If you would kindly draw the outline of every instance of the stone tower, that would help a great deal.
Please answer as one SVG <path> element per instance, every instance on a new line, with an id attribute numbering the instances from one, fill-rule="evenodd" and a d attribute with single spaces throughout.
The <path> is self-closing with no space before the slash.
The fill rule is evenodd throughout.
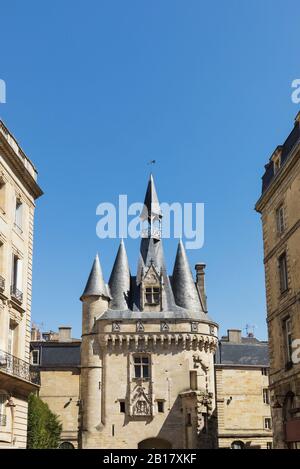
<path id="1" fill-rule="evenodd" d="M 179 243 L 172 276 L 168 275 L 165 264 L 161 236 L 162 215 L 152 175 L 148 184 L 143 210 L 141 217 L 146 226 L 142 234 L 137 272 L 136 276 L 131 275 L 124 243 L 121 242 L 108 284 L 104 282 L 98 255 L 95 260 L 84 292 L 81 297 L 83 308 L 81 365 L 81 421 L 79 435 L 82 448 L 198 448 L 215 447 L 214 421 L 215 395 L 213 357 L 217 343 L 217 326 L 207 314 L 204 284 L 204 264 L 196 264 L 197 282 L 193 279 L 183 243 Z"/>

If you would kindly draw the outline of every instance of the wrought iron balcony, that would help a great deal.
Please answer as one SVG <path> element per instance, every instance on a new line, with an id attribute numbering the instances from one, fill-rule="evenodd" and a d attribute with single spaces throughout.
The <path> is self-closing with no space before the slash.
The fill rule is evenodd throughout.
<path id="1" fill-rule="evenodd" d="M 11 295 L 14 299 L 20 303 L 24 302 L 23 301 L 23 294 L 15 285 L 11 285 Z"/>
<path id="2" fill-rule="evenodd" d="M 5 290 L 5 278 L 0 275 L 0 290 L 3 291 Z"/>
<path id="3" fill-rule="evenodd" d="M 40 375 L 39 371 L 37 367 L 33 367 L 27 362 L 16 357 L 15 356 L 1 350 L 0 351 L 0 372 L 3 371 L 11 375 L 25 380 L 37 385 L 40 385 Z"/>

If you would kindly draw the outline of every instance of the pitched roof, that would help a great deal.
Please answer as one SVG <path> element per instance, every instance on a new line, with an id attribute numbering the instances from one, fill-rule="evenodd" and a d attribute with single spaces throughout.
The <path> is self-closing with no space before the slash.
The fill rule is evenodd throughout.
<path id="1" fill-rule="evenodd" d="M 201 305 L 199 297 L 192 274 L 190 268 L 184 246 L 180 239 L 178 246 L 174 267 L 172 279 L 172 283 L 173 291 L 176 303 L 183 308 L 197 311 L 201 311 Z"/>
<path id="2" fill-rule="evenodd" d="M 249 365 L 254 366 L 269 367 L 268 342 L 261 342 L 257 341 L 256 343 L 243 342 L 238 344 L 224 341 L 220 341 L 216 355 L 216 364 L 231 365 Z"/>
<path id="3" fill-rule="evenodd" d="M 102 296 L 109 297 L 109 292 L 108 294 L 107 288 L 104 281 L 101 267 L 98 254 L 97 253 L 91 270 L 89 275 L 87 283 L 83 293 L 80 299 L 91 296 Z"/>
<path id="4" fill-rule="evenodd" d="M 130 277 L 130 290 L 128 281 L 129 271 L 127 258 L 124 246 L 120 246 L 116 261 L 115 261 L 109 283 L 112 300 L 109 304 L 107 311 L 102 314 L 100 320 L 111 319 L 161 318 L 186 319 L 198 320 L 210 322 L 212 321 L 206 312 L 202 311 L 200 300 L 182 243 L 180 244 L 174 268 L 173 279 L 168 275 L 164 257 L 162 238 L 152 228 L 153 220 L 162 217 L 152 174 L 148 183 L 145 199 L 145 205 L 149 210 L 150 216 L 145 213 L 141 217 L 144 222 L 147 220 L 150 229 L 145 232 L 146 236 L 141 238 L 137 275 Z M 141 282 L 148 269 L 152 264 L 162 281 L 161 299 L 162 305 L 161 311 L 149 311 L 141 310 Z"/>
<path id="5" fill-rule="evenodd" d="M 151 174 L 149 179 L 145 197 L 144 202 L 144 206 L 141 215 L 142 220 L 145 220 L 150 219 L 154 217 L 161 217 L 162 215 L 158 198 L 154 182 L 153 175 Z"/>
<path id="6" fill-rule="evenodd" d="M 109 286 L 112 299 L 110 304 L 110 308 L 114 310 L 124 310 L 128 309 L 129 305 L 130 285 L 131 281 L 130 272 L 127 255 L 123 240 L 121 241 L 111 274 L 109 281 Z"/>

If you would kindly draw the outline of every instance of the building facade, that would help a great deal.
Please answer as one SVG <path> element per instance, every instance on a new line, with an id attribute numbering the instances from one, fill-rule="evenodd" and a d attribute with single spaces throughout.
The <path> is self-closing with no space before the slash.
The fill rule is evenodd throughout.
<path id="1" fill-rule="evenodd" d="M 268 343 L 255 339 L 250 333 L 248 337 L 241 337 L 241 330 L 229 330 L 227 335 L 220 340 L 216 356 L 215 369 L 218 433 L 218 448 L 247 449 L 271 449 L 273 440 L 272 435 L 272 424 L 270 403 Z"/>
<path id="2" fill-rule="evenodd" d="M 296 349 L 300 336 L 300 197 L 300 112 L 296 117 L 294 127 L 285 142 L 276 148 L 265 168 L 265 172 L 263 176 L 262 194 L 256 205 L 256 209 L 261 215 L 263 236 L 267 309 L 267 318 L 270 353 L 270 384 L 272 403 L 274 442 L 274 448 L 300 448 L 300 373 L 299 354 Z"/>
<path id="3" fill-rule="evenodd" d="M 218 325 L 208 316 L 204 291 L 204 264 L 196 265 L 197 281 L 194 281 L 182 242 L 179 243 L 172 277 L 168 276 L 165 264 L 161 236 L 162 216 L 152 176 L 148 184 L 143 211 L 141 217 L 146 227 L 141 239 L 137 276 L 131 276 L 124 244 L 121 242 L 108 285 L 104 281 L 98 256 L 95 260 L 81 300 L 83 304 L 80 395 L 81 399 L 81 414 L 79 436 L 79 445 L 83 448 L 189 448 L 216 447 L 215 428 L 215 391 L 213 357 L 217 344 Z"/>
<path id="4" fill-rule="evenodd" d="M 27 421 L 27 399 L 30 392 L 35 392 L 38 388 L 38 376 L 30 370 L 29 356 L 31 313 L 33 233 L 35 200 L 43 193 L 37 183 L 37 171 L 22 150 L 15 139 L 0 120 L 0 447 L 11 447 L 22 448 L 26 447 Z"/>
<path id="5" fill-rule="evenodd" d="M 78 430 L 80 399 L 79 395 L 80 367 L 80 352 L 81 340 L 72 338 L 70 327 L 61 326 L 58 333 L 51 331 L 40 334 L 36 328 L 32 328 L 31 353 L 31 361 L 32 365 L 40 375 L 40 382 L 39 397 L 49 406 L 50 410 L 58 416 L 62 426 L 61 440 L 59 448 L 70 449 L 78 447 Z"/>

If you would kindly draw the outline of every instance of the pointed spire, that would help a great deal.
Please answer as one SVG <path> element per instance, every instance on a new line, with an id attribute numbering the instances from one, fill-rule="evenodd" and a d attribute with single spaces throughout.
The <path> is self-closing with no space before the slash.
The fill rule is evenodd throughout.
<path id="1" fill-rule="evenodd" d="M 150 174 L 150 178 L 149 179 L 145 197 L 143 210 L 141 214 L 141 219 L 144 220 L 151 220 L 154 218 L 160 218 L 163 216 L 162 215 L 158 198 L 152 174 Z"/>
<path id="2" fill-rule="evenodd" d="M 121 241 L 115 261 L 109 281 L 109 285 L 110 291 L 112 298 L 110 305 L 110 309 L 119 310 L 127 310 L 129 306 L 128 305 L 128 299 L 130 291 L 130 282 L 131 278 L 127 255 L 125 247 L 123 240 Z"/>
<path id="3" fill-rule="evenodd" d="M 199 297 L 194 281 L 190 268 L 184 246 L 180 239 L 178 246 L 174 267 L 172 279 L 172 283 L 173 291 L 175 299 L 177 305 L 183 308 L 190 310 L 197 311 L 201 310 L 201 307 Z"/>
<path id="4" fill-rule="evenodd" d="M 106 286 L 104 281 L 101 267 L 98 254 L 97 253 L 86 285 L 86 286 L 82 295 L 81 299 L 91 296 L 103 296 L 109 298 Z"/>

